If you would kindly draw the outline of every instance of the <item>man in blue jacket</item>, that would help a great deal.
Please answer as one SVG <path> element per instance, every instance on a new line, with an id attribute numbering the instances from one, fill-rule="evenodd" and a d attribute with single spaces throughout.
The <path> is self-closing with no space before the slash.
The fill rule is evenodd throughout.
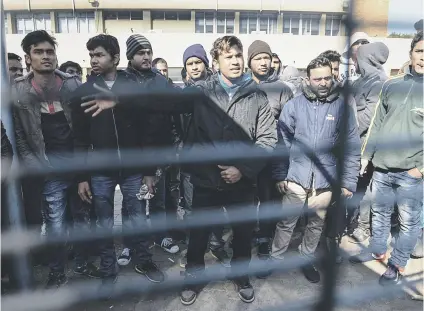
<path id="1" fill-rule="evenodd" d="M 297 207 L 299 214 L 287 217 L 278 222 L 273 242 L 271 255 L 273 259 L 281 260 L 288 247 L 294 228 L 301 213 L 306 199 L 308 203 L 308 208 L 315 210 L 309 217 L 302 242 L 299 248 L 300 254 L 307 258 L 313 259 L 324 225 L 326 210 L 332 200 L 332 191 L 329 180 L 323 174 L 322 169 L 326 170 L 333 180 L 337 177 L 337 156 L 332 152 L 343 142 L 348 145 L 343 162 L 341 185 L 341 195 L 348 199 L 356 189 L 360 163 L 359 137 L 354 114 L 348 104 L 344 107 L 344 100 L 333 80 L 331 63 L 327 58 L 318 57 L 310 62 L 307 68 L 307 79 L 303 86 L 303 94 L 291 100 L 284 106 L 278 122 L 278 148 L 288 149 L 290 153 L 289 158 L 274 164 L 273 173 L 273 178 L 278 181 L 276 186 L 282 197 L 283 206 Z M 315 283 L 320 281 L 320 274 L 311 263 L 302 269 L 305 276 L 310 282 Z M 312 150 L 320 163 L 314 163 L 307 155 L 300 152 L 305 145 Z M 342 136 L 344 115 L 345 112 L 349 114 L 346 135 Z"/>

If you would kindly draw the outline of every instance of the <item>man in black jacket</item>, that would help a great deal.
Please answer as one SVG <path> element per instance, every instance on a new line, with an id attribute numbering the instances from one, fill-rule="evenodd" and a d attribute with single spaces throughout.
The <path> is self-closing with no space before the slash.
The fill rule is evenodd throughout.
<path id="1" fill-rule="evenodd" d="M 141 132 L 150 128 L 142 128 L 148 119 L 148 115 L 135 113 L 125 105 L 106 112 L 95 118 L 85 114 L 80 105 L 80 98 L 98 93 L 93 84 L 118 92 L 126 88 L 138 88 L 137 78 L 133 74 L 123 71 L 117 71 L 120 49 L 116 38 L 109 35 L 99 35 L 90 39 L 87 43 L 92 69 L 95 74 L 74 93 L 73 114 L 74 139 L 76 151 L 87 154 L 80 159 L 86 162 L 92 160 L 89 149 L 92 148 L 94 153 L 98 151 L 110 152 L 115 155 L 109 159 L 113 163 L 122 163 L 126 161 L 121 152 L 126 149 L 131 149 L 149 146 L 147 142 L 141 138 Z M 138 200 L 136 195 L 140 190 L 143 178 L 151 191 L 154 183 L 154 171 L 145 171 L 144 178 L 141 171 L 128 169 L 118 169 L 110 173 L 106 172 L 99 172 L 92 175 L 79 175 L 78 193 L 83 201 L 94 204 L 98 220 L 98 226 L 112 231 L 114 222 L 114 201 L 115 187 L 119 183 L 123 198 L 123 205 L 127 208 L 130 221 L 133 226 L 138 228 L 146 226 L 146 213 L 142 202 Z M 146 276 L 150 282 L 161 282 L 165 279 L 163 274 L 152 260 L 148 248 L 148 238 L 137 236 L 131 239 L 131 248 L 135 250 L 137 259 L 135 265 L 135 271 Z M 102 244 L 100 254 L 101 259 L 100 268 L 105 282 L 113 282 L 117 279 L 118 268 L 113 239 L 109 239 Z M 154 139 L 155 135 L 151 133 L 143 133 L 150 136 Z M 92 193 L 89 181 L 91 176 Z M 137 104 L 130 101 L 130 105 Z"/>
<path id="2" fill-rule="evenodd" d="M 256 40 L 249 46 L 248 53 L 248 66 L 251 70 L 252 78 L 258 85 L 260 89 L 266 93 L 271 109 L 276 121 L 277 121 L 280 115 L 282 108 L 293 96 L 291 89 L 283 82 L 279 80 L 278 73 L 271 68 L 271 61 L 273 57 L 270 46 L 265 42 L 260 40 Z M 277 198 L 278 196 L 275 190 L 275 182 L 272 181 L 271 172 L 271 166 L 269 165 L 259 174 L 258 189 L 258 195 L 261 205 L 258 212 L 262 215 L 266 215 L 266 203 L 270 203 L 273 198 Z M 260 229 L 257 236 L 259 244 L 258 249 L 258 256 L 262 259 L 268 259 L 270 250 L 270 242 L 273 236 L 275 229 L 275 221 L 259 221 L 259 225 Z"/>
<path id="3" fill-rule="evenodd" d="M 220 143 L 236 152 L 239 145 L 253 146 L 271 152 L 277 143 L 275 121 L 270 109 L 266 96 L 257 86 L 250 76 L 243 74 L 244 65 L 243 48 L 240 40 L 234 36 L 225 36 L 215 41 L 211 53 L 215 64 L 219 70 L 218 74 L 211 76 L 208 80 L 196 83 L 196 90 L 189 91 L 195 97 L 191 100 L 177 98 L 177 89 L 170 90 L 176 94 L 169 99 L 169 92 L 165 97 L 170 101 L 161 103 L 162 94 L 157 92 L 155 104 L 144 101 L 140 104 L 146 108 L 171 112 L 192 112 L 193 114 L 185 141 L 185 148 L 193 151 L 202 150 L 205 145 L 211 146 Z M 256 178 L 265 165 L 265 161 L 224 161 L 219 163 L 187 165 L 186 170 L 190 173 L 194 189 L 193 204 L 194 208 L 193 219 L 197 210 L 215 210 L 221 214 L 222 205 L 226 207 L 230 220 L 234 214 L 237 205 L 244 205 L 243 215 L 252 219 L 255 213 L 254 198 Z M 231 269 L 238 276 L 233 279 L 240 298 L 243 302 L 253 302 L 254 292 L 247 273 L 251 254 L 252 223 L 238 223 L 233 225 L 233 257 Z M 194 303 L 201 288 L 192 284 L 193 279 L 200 277 L 205 270 L 204 256 L 211 227 L 191 228 L 187 255 L 186 278 L 187 282 L 182 291 L 180 297 L 183 304 L 188 305 Z M 96 99 L 83 104 L 87 113 L 95 111 L 94 115 L 101 115 L 105 109 L 116 107 L 116 101 Z M 140 97 L 140 90 L 128 89 L 118 95 L 119 99 Z"/>

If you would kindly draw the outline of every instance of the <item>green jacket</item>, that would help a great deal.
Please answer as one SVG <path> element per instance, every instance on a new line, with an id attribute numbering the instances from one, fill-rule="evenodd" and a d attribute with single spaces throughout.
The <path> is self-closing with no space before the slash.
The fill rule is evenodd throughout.
<path id="1" fill-rule="evenodd" d="M 423 173 L 423 114 L 424 110 L 423 97 L 423 75 L 412 74 L 409 69 L 405 74 L 394 77 L 386 81 L 383 86 L 380 95 L 367 137 L 362 148 L 362 159 L 372 160 L 374 167 L 386 170 L 409 170 L 416 167 Z M 400 148 L 395 145 L 398 141 L 409 144 L 408 148 L 404 147 Z M 388 148 L 382 148 L 382 143 L 389 143 L 393 144 Z"/>

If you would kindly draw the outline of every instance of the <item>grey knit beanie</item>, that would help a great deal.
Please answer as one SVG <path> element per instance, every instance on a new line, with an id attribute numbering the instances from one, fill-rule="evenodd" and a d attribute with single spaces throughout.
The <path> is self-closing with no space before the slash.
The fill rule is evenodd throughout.
<path id="1" fill-rule="evenodd" d="M 126 42 L 127 48 L 126 55 L 128 60 L 134 59 L 133 58 L 133 56 L 141 49 L 151 49 L 152 51 L 152 47 L 148 39 L 142 35 L 138 34 L 133 34 L 128 38 Z"/>

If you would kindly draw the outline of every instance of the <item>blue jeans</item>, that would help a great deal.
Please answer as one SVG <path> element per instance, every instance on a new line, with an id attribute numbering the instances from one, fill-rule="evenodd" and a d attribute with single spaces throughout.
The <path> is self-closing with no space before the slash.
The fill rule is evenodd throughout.
<path id="1" fill-rule="evenodd" d="M 372 188 L 371 194 L 372 204 L 371 208 L 372 214 L 372 223 L 373 229 L 370 244 L 371 249 L 378 254 L 384 254 L 387 250 L 387 240 L 389 236 L 391 227 L 391 215 L 396 201 L 398 205 L 400 228 L 400 232 L 391 256 L 389 260 L 389 264 L 404 268 L 414 248 L 421 230 L 423 195 L 423 179 L 410 176 L 407 171 L 397 172 L 391 172 L 375 171 L 373 175 Z"/>
<path id="2" fill-rule="evenodd" d="M 113 230 L 114 220 L 114 200 L 115 188 L 119 183 L 123 198 L 123 205 L 127 208 L 128 214 L 128 223 L 134 228 L 140 228 L 147 226 L 145 209 L 141 201 L 137 199 L 136 195 L 139 191 L 142 184 L 142 175 L 134 175 L 125 177 L 119 176 L 101 176 L 97 175 L 92 177 L 91 181 L 93 197 L 93 202 L 97 216 L 97 226 L 102 229 Z M 117 274 L 117 262 L 113 239 L 107 239 L 100 244 L 100 270 L 104 276 L 109 276 Z M 130 239 L 130 247 L 135 251 L 137 264 L 140 264 L 150 260 L 152 255 L 148 252 L 148 240 L 143 236 L 136 236 Z"/>
<path id="3" fill-rule="evenodd" d="M 43 189 L 43 206 L 46 222 L 46 233 L 50 236 L 60 236 L 66 234 L 66 210 L 68 207 L 68 195 L 71 184 L 69 181 L 57 179 L 45 181 Z M 51 272 L 64 273 L 66 258 L 66 250 L 65 243 L 49 247 L 49 267 Z"/>

